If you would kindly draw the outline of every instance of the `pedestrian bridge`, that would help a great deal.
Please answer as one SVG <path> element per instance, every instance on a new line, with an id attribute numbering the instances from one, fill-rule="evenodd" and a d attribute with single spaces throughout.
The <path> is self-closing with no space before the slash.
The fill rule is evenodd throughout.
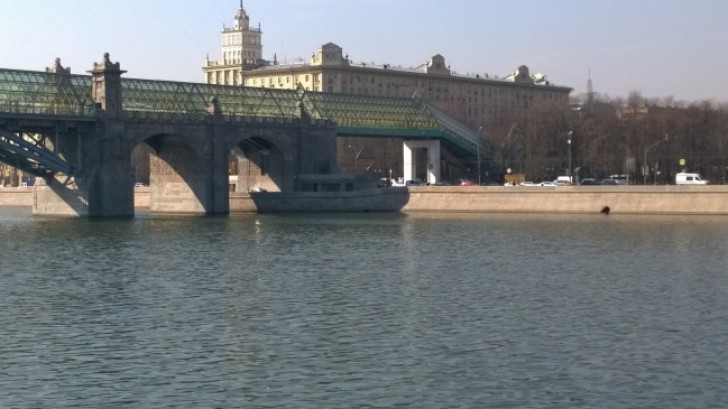
<path id="1" fill-rule="evenodd" d="M 84 181 L 84 192 L 79 200 L 86 206 L 118 200 L 114 195 L 95 197 L 89 190 L 111 190 L 116 183 L 134 184 L 127 177 L 113 176 L 107 172 L 127 172 L 130 150 L 142 142 L 152 147 L 158 155 L 183 140 L 195 152 L 177 153 L 163 160 L 174 172 L 151 165 L 159 176 L 173 173 L 183 178 L 198 201 L 199 211 L 206 213 L 226 213 L 225 195 L 216 191 L 227 191 L 224 157 L 237 147 L 241 155 L 252 161 L 283 190 L 291 188 L 293 179 L 299 174 L 335 172 L 330 163 L 336 163 L 335 136 L 398 138 L 418 142 L 434 141 L 439 170 L 440 143 L 457 157 L 474 158 L 480 147 L 477 134 L 420 98 L 399 98 L 318 93 L 299 90 L 266 89 L 145 79 L 122 78 L 119 63 L 110 63 L 107 54 L 101 63 L 96 63 L 90 75 L 73 75 L 56 60 L 56 66 L 42 72 L 0 68 L 0 160 L 36 176 L 62 175 Z M 130 200 L 121 200 L 128 203 L 122 209 L 90 211 L 99 215 L 129 213 Z M 195 187 L 193 172 L 206 173 L 206 168 L 216 168 L 201 178 L 212 178 Z M 201 157 L 192 169 L 183 170 L 183 163 L 196 155 Z M 272 149 L 277 154 L 264 158 Z"/>

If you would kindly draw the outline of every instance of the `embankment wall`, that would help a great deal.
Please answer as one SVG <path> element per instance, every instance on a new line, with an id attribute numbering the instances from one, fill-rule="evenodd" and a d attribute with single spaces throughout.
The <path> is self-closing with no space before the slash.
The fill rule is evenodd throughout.
<path id="1" fill-rule="evenodd" d="M 599 213 L 608 207 L 610 213 L 619 214 L 728 215 L 728 186 L 617 186 L 495 187 L 426 186 L 408 188 L 406 203 L 401 211 L 406 213 L 423 212 L 440 212 L 525 213 Z M 33 194 L 32 188 L 1 188 L 0 193 L 0 206 L 32 206 Z M 234 195 L 230 201 L 230 213 L 242 213 L 255 212 L 255 205 L 250 198 L 244 195 Z M 135 207 L 149 207 L 149 188 L 142 188 L 135 191 Z"/>
<path id="2" fill-rule="evenodd" d="M 402 212 L 448 212 L 523 213 L 599 213 L 607 209 L 611 213 L 634 214 L 674 214 L 679 215 L 698 214 L 728 214 L 728 186 L 602 186 L 512 187 L 411 187 L 409 191 L 410 197 Z"/>

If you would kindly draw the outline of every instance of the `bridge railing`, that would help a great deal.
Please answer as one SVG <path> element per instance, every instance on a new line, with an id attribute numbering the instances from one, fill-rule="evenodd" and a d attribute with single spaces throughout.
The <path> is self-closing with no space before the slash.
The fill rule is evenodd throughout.
<path id="1" fill-rule="evenodd" d="M 124 111 L 123 115 L 125 119 L 138 121 L 163 122 L 168 121 L 186 123 L 207 123 L 211 121 L 212 115 L 206 112 L 172 112 L 150 111 Z M 231 124 L 252 125 L 271 125 L 291 127 L 298 125 L 300 120 L 294 117 L 270 117 L 250 116 L 234 113 L 218 115 L 218 118 L 225 123 Z M 307 123 L 317 127 L 330 126 L 334 123 L 329 120 L 321 119 L 312 119 Z"/>
<path id="2" fill-rule="evenodd" d="M 67 116 L 78 117 L 93 117 L 97 114 L 94 106 L 85 106 L 58 104 L 12 101 L 2 101 L 0 104 L 0 113 L 18 114 L 39 115 Z"/>

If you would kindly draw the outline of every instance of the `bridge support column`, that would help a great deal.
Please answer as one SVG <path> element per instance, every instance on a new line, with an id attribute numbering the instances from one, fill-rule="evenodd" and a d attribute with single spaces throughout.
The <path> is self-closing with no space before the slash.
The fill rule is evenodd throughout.
<path id="1" fill-rule="evenodd" d="M 404 141 L 403 152 L 403 165 L 404 181 L 416 179 L 416 171 L 418 163 L 414 154 L 414 149 L 423 148 L 427 150 L 426 178 L 423 182 L 433 184 L 441 180 L 441 152 L 439 140 L 409 140 Z"/>
<path id="2" fill-rule="evenodd" d="M 124 136 L 124 123 L 118 120 L 107 120 L 98 124 L 94 132 L 81 137 L 80 155 L 75 162 L 81 165 L 81 176 L 71 177 L 60 173 L 49 179 L 40 181 L 34 189 L 33 214 L 53 216 L 124 217 L 134 215 L 133 196 L 133 179 L 131 175 L 130 144 Z"/>

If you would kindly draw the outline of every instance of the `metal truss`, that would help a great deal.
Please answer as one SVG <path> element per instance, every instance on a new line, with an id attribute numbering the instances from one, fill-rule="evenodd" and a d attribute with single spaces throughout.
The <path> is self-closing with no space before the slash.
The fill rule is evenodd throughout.
<path id="1" fill-rule="evenodd" d="M 74 116 L 91 116 L 95 112 L 93 100 L 91 98 L 91 78 L 86 76 L 0 69 L 0 112 L 27 114 L 44 114 Z"/>
<path id="2" fill-rule="evenodd" d="M 80 170 L 71 165 L 54 153 L 46 148 L 47 142 L 45 138 L 41 135 L 36 134 L 28 135 L 18 135 L 12 132 L 6 130 L 0 129 L 0 161 L 4 162 L 29 174 L 41 177 L 49 177 L 57 172 L 61 172 L 69 176 L 79 176 Z"/>

